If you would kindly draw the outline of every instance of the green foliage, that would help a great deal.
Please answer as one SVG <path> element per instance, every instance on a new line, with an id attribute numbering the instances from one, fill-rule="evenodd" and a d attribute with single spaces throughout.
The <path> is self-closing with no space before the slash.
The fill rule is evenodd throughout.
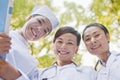
<path id="1" fill-rule="evenodd" d="M 73 60 L 77 65 L 81 65 L 81 61 L 82 55 L 81 55 L 77 53 L 76 55 L 75 53 Z"/>
<path id="2" fill-rule="evenodd" d="M 54 63 L 56 61 L 54 56 L 50 55 L 51 54 L 47 54 L 38 58 L 39 63 L 38 67 L 43 68 L 44 67 L 48 67 Z"/>
<path id="3" fill-rule="evenodd" d="M 31 11 L 33 7 L 34 4 L 32 2 L 34 1 L 30 0 L 14 0 L 14 3 L 12 16 L 12 20 L 11 24 L 13 28 L 14 29 L 22 27 L 25 22 L 25 19 Z"/>
<path id="4" fill-rule="evenodd" d="M 95 20 L 97 20 L 97 21 L 102 23 L 110 27 L 110 25 L 117 21 L 118 23 L 118 27 L 120 24 L 120 4 L 119 6 L 120 2 L 119 0 L 94 0 L 91 6 L 91 9 L 95 15 L 94 18 L 95 16 Z"/>
<path id="5" fill-rule="evenodd" d="M 78 27 L 82 22 L 83 24 L 83 20 L 85 16 L 84 15 L 84 10 L 82 6 L 80 5 L 76 5 L 76 4 L 72 2 L 66 2 L 68 1 L 64 2 L 64 6 L 65 6 L 63 13 L 62 11 L 60 17 L 61 22 L 61 26 L 62 25 L 69 23 L 75 22 L 77 23 L 73 25 L 76 27 Z"/>

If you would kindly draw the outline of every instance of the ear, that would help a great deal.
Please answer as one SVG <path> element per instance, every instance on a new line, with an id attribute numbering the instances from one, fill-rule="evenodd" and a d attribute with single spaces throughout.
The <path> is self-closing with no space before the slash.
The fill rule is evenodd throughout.
<path id="1" fill-rule="evenodd" d="M 75 54 L 77 54 L 78 50 L 79 47 L 77 47 L 75 51 Z"/>
<path id="2" fill-rule="evenodd" d="M 107 32 L 106 37 L 108 40 L 108 44 L 110 41 L 110 36 Z"/>
<path id="3" fill-rule="evenodd" d="M 26 21 L 30 20 L 32 17 L 30 14 L 27 18 L 26 16 Z"/>

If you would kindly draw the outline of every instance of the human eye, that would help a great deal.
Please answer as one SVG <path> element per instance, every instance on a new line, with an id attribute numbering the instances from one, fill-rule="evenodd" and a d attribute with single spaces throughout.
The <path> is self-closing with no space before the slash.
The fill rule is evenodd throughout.
<path id="1" fill-rule="evenodd" d="M 74 43 L 73 42 L 69 42 L 66 44 L 70 45 L 74 45 Z"/>
<path id="2" fill-rule="evenodd" d="M 100 36 L 100 34 L 96 34 L 94 37 L 96 38 Z"/>
<path id="3" fill-rule="evenodd" d="M 63 42 L 59 40 L 56 42 L 61 43 Z"/>
<path id="4" fill-rule="evenodd" d="M 62 40 L 58 39 L 56 39 L 56 43 L 58 44 L 62 44 L 64 42 Z"/>
<path id="5" fill-rule="evenodd" d="M 48 33 L 46 29 L 44 29 L 44 33 L 47 34 Z"/>
<path id="6" fill-rule="evenodd" d="M 60 40 L 56 40 L 56 44 L 60 46 L 64 43 Z"/>
<path id="7" fill-rule="evenodd" d="M 90 41 L 90 38 L 86 38 L 84 39 L 86 42 Z"/>
<path id="8" fill-rule="evenodd" d="M 38 22 L 41 26 L 42 23 L 41 19 L 37 19 Z"/>
<path id="9" fill-rule="evenodd" d="M 50 32 L 50 29 L 48 27 L 43 31 L 47 34 L 51 33 Z"/>

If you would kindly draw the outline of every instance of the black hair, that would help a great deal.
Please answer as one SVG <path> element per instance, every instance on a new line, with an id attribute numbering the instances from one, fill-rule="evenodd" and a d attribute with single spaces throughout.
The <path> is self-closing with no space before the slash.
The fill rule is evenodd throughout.
<path id="1" fill-rule="evenodd" d="M 109 32 L 107 28 L 102 24 L 98 23 L 91 23 L 87 25 L 83 31 L 82 38 L 83 40 L 84 38 L 84 32 L 85 32 L 87 28 L 92 27 L 97 27 L 101 28 L 104 32 L 105 34 L 109 34 Z"/>

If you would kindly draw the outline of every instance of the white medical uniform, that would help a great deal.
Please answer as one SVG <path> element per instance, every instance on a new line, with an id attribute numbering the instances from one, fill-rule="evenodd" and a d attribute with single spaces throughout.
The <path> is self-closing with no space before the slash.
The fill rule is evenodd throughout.
<path id="1" fill-rule="evenodd" d="M 48 68 L 44 69 L 40 75 L 38 75 L 42 78 L 38 80 L 96 80 L 96 73 L 92 68 L 88 67 L 79 67 L 77 66 L 73 63 L 63 66 L 60 66 L 54 65 Z"/>
<path id="2" fill-rule="evenodd" d="M 39 75 L 37 68 L 37 62 L 35 58 L 30 54 L 28 46 L 28 42 L 26 42 L 26 41 L 19 33 L 14 31 L 10 31 L 10 35 L 12 39 L 12 44 L 11 49 L 9 53 L 8 55 L 7 53 L 7 61 L 19 70 L 22 74 L 22 76 L 16 80 L 38 80 L 38 73 Z"/>
<path id="3" fill-rule="evenodd" d="M 100 69 L 98 71 L 98 76 L 97 80 L 120 80 L 120 53 L 116 52 L 111 52 L 111 55 L 110 55 L 106 64 L 106 67 L 105 67 L 101 65 Z"/>

